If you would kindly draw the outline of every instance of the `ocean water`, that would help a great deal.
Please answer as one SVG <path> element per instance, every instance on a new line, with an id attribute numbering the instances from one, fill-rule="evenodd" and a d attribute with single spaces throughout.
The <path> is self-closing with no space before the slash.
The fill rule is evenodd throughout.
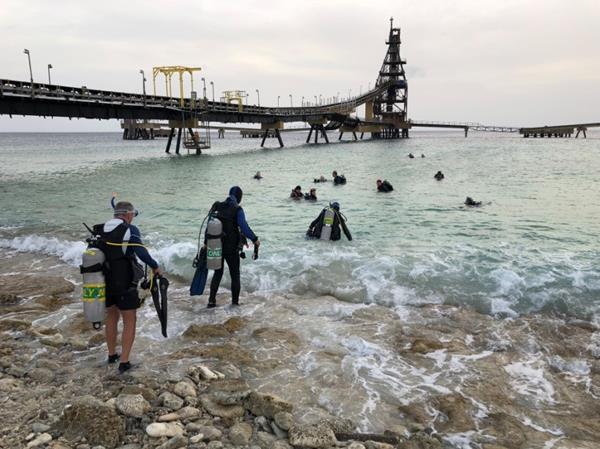
<path id="1" fill-rule="evenodd" d="M 432 401 L 438 396 L 457 395 L 473 403 L 473 417 L 482 430 L 445 435 L 445 448 L 476 448 L 486 432 L 481 420 L 496 410 L 521 417 L 521 423 L 546 435 L 545 443 L 533 447 L 551 447 L 553 439 L 563 434 L 561 409 L 575 410 L 595 399 L 590 368 L 600 353 L 600 332 L 591 332 L 570 355 L 564 349 L 574 344 L 553 338 L 560 324 L 586 320 L 597 330 L 600 322 L 599 194 L 600 139 L 527 139 L 503 135 L 415 132 L 410 140 L 338 142 L 328 145 L 305 145 L 305 134 L 284 134 L 286 147 L 280 150 L 272 139 L 264 150 L 258 141 L 229 134 L 201 156 L 165 155 L 165 141 L 123 141 L 119 134 L 0 134 L 0 251 L 4 272 L 58 273 L 80 286 L 78 267 L 87 232 L 81 223 L 97 224 L 111 217 L 110 199 L 113 191 L 142 211 L 135 220 L 149 248 L 169 276 L 169 339 L 163 339 L 151 304 L 141 308 L 133 359 L 148 369 L 182 372 L 193 359 L 173 359 L 172 354 L 199 344 L 181 336 L 191 324 L 216 324 L 240 313 L 249 323 L 233 339 L 262 366 L 258 375 L 244 371 L 252 388 L 279 395 L 295 404 L 295 418 L 307 420 L 329 414 L 351 418 L 363 432 L 376 432 L 405 424 L 400 407 L 424 403 L 432 419 L 443 414 Z M 200 224 L 213 201 L 224 199 L 230 186 L 238 184 L 244 189 L 243 206 L 250 225 L 262 241 L 259 259 L 242 261 L 242 308 L 229 309 L 227 293 L 217 299 L 223 307 L 207 311 L 205 296 L 189 298 L 188 291 Z M 306 241 L 304 235 L 309 223 L 330 200 L 339 201 L 354 240 L 334 242 Z M 35 324 L 69 329 L 81 314 L 81 304 L 74 302 L 37 320 Z M 442 349 L 416 355 L 408 351 L 415 337 L 444 342 Z M 289 200 L 290 189 L 299 184 L 305 189 L 317 187 L 318 203 Z M 103 346 L 79 353 L 80 362 L 96 366 L 107 356 Z M 345 174 L 349 182 L 344 186 L 311 183 L 319 175 L 330 177 L 332 169 Z M 376 193 L 375 180 L 388 179 L 396 188 L 391 194 Z M 484 203 L 479 209 L 463 206 L 466 195 Z M 439 169 L 446 175 L 440 183 L 432 178 Z M 443 305 L 465 306 L 454 313 Z M 222 284 L 226 291 L 230 281 L 226 273 Z M 258 169 L 265 179 L 251 179 Z M 485 315 L 460 312 L 473 309 Z"/>
<path id="2" fill-rule="evenodd" d="M 467 140 L 459 133 L 415 133 L 410 140 L 338 142 L 332 134 L 333 145 L 306 145 L 304 133 L 284 133 L 286 147 L 279 150 L 273 138 L 267 141 L 268 148 L 260 149 L 258 139 L 242 139 L 233 132 L 220 140 L 213 137 L 213 147 L 202 156 L 169 156 L 164 153 L 165 140 L 145 141 L 122 141 L 119 133 L 87 134 L 0 134 L 0 244 L 2 248 L 34 251 L 58 256 L 77 266 L 86 233 L 81 222 L 92 224 L 107 220 L 111 212 L 109 201 L 113 191 L 122 199 L 131 201 L 142 212 L 136 220 L 151 251 L 169 273 L 189 282 L 193 274 L 191 265 L 196 249 L 199 225 L 213 202 L 224 199 L 230 186 L 239 184 L 244 190 L 243 206 L 249 223 L 263 243 L 258 261 L 243 261 L 242 290 L 267 296 L 289 292 L 302 295 L 330 295 L 350 303 L 392 306 L 431 303 L 467 305 L 492 315 L 511 316 L 534 312 L 591 318 L 599 311 L 600 274 L 598 236 L 600 232 L 599 139 L 524 139 L 514 136 L 473 133 Z M 310 222 L 330 200 L 339 202 L 355 240 L 335 242 L 306 241 L 303 236 Z M 298 183 L 305 190 L 316 186 L 319 202 L 291 201 L 288 192 Z M 323 175 L 329 178 L 333 169 L 347 176 L 347 185 L 313 184 L 313 178 Z M 376 193 L 375 179 L 388 179 L 396 188 L 391 194 Z M 462 203 L 468 195 L 484 203 L 480 208 L 466 208 Z M 439 169 L 446 175 L 440 183 L 432 178 Z M 265 178 L 257 182 L 251 177 L 259 169 Z M 409 160 L 409 151 L 418 157 Z"/>

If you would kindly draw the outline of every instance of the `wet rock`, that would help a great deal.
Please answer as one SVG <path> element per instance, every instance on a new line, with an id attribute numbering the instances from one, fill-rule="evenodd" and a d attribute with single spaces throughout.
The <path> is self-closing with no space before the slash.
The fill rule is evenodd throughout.
<path id="1" fill-rule="evenodd" d="M 189 382 L 181 381 L 176 384 L 173 388 L 173 393 L 183 398 L 190 397 L 196 398 L 197 396 L 196 387 Z"/>
<path id="2" fill-rule="evenodd" d="M 297 352 L 299 350 L 301 343 L 300 337 L 296 334 L 286 329 L 273 328 L 269 327 L 266 327 L 255 330 L 252 334 L 253 337 L 265 343 L 282 345 L 293 352 Z"/>
<path id="3" fill-rule="evenodd" d="M 252 392 L 246 399 L 244 402 L 244 407 L 256 416 L 264 416 L 273 419 L 275 414 L 279 412 L 292 412 L 293 406 L 292 404 L 277 397 L 277 396 Z"/>
<path id="4" fill-rule="evenodd" d="M 366 449 L 394 449 L 395 447 L 396 446 L 387 443 L 372 441 L 365 441 L 364 445 Z"/>
<path id="5" fill-rule="evenodd" d="M 224 377 L 224 375 L 210 369 L 204 365 L 195 365 L 188 367 L 187 372 L 188 376 L 192 378 L 196 383 L 200 382 L 201 380 L 205 380 L 210 381 L 220 379 Z"/>
<path id="6" fill-rule="evenodd" d="M 38 359 L 36 362 L 36 367 L 39 368 L 44 368 L 53 371 L 58 371 L 60 370 L 61 366 L 58 362 L 52 360 L 44 359 Z"/>
<path id="7" fill-rule="evenodd" d="M 218 404 L 214 401 L 207 395 L 203 395 L 200 399 L 202 405 L 207 412 L 214 416 L 215 416 L 227 419 L 236 418 L 244 416 L 244 407 L 236 405 L 230 406 L 226 406 Z"/>
<path id="8" fill-rule="evenodd" d="M 120 394 L 116 399 L 115 405 L 118 411 L 124 415 L 139 418 L 143 417 L 151 408 L 150 404 L 146 400 L 141 394 Z"/>
<path id="9" fill-rule="evenodd" d="M 432 437 L 424 432 L 418 432 L 410 437 L 408 441 L 401 443 L 398 447 L 401 449 L 442 449 L 442 443 L 437 439 Z"/>
<path id="10" fill-rule="evenodd" d="M 201 415 L 200 410 L 196 408 L 187 406 L 189 407 L 184 407 L 179 410 L 175 412 L 160 416 L 158 419 L 159 422 L 167 422 L 172 421 L 183 420 L 197 417 Z"/>
<path id="11" fill-rule="evenodd" d="M 24 298 L 35 295 L 46 296 L 55 296 L 67 294 L 74 291 L 74 285 L 70 282 L 59 276 L 23 275 L 15 275 L 3 276 L 2 282 L 0 286 L 0 303 L 7 299 L 20 298 Z"/>
<path id="12" fill-rule="evenodd" d="M 191 437 L 190 438 L 189 442 L 192 443 L 192 444 L 201 442 L 204 438 L 204 434 L 203 436 L 202 432 Z"/>
<path id="13" fill-rule="evenodd" d="M 0 305 L 10 305 L 15 304 L 19 301 L 19 297 L 15 294 L 7 292 L 0 290 Z"/>
<path id="14" fill-rule="evenodd" d="M 589 441 L 575 440 L 565 439 L 567 440 L 562 440 L 557 443 L 552 449 L 598 449 L 598 441 Z M 485 447 L 484 445 L 484 449 L 488 449 Z"/>
<path id="15" fill-rule="evenodd" d="M 231 428 L 229 433 L 229 437 L 232 443 L 239 446 L 244 446 L 248 444 L 252 436 L 253 428 L 248 424 L 244 422 L 242 423 L 237 423 Z"/>
<path id="16" fill-rule="evenodd" d="M 25 320 L 13 319 L 4 319 L 0 321 L 0 332 L 7 331 L 19 331 L 31 328 L 31 322 Z M 0 303 L 1 305 L 1 300 Z"/>
<path id="17" fill-rule="evenodd" d="M 159 403 L 164 406 L 172 410 L 177 410 L 183 407 L 184 401 L 180 397 L 169 392 L 163 392 L 159 397 Z"/>
<path id="18" fill-rule="evenodd" d="M 46 433 L 42 433 L 32 440 L 27 444 L 27 448 L 39 447 L 52 441 L 52 437 L 50 434 Z"/>
<path id="19" fill-rule="evenodd" d="M 223 323 L 223 326 L 228 332 L 233 333 L 238 331 L 245 327 L 247 325 L 248 321 L 247 319 L 237 316 L 235 316 L 228 319 L 228 320 Z"/>
<path id="20" fill-rule="evenodd" d="M 265 432 L 270 433 L 272 433 L 272 430 L 270 426 L 269 422 L 267 418 L 263 416 L 260 416 L 255 418 L 254 422 L 258 429 L 260 429 Z"/>
<path id="21" fill-rule="evenodd" d="M 134 385 L 125 385 L 119 394 L 127 394 L 131 395 L 138 394 L 142 395 L 146 401 L 151 402 L 155 401 L 157 398 L 157 396 L 153 389 L 142 386 Z"/>
<path id="22" fill-rule="evenodd" d="M 346 433 L 346 434 L 354 432 L 356 426 L 350 419 L 333 417 L 319 421 L 323 424 L 327 426 L 335 433 Z"/>
<path id="23" fill-rule="evenodd" d="M 292 414 L 288 412 L 281 411 L 274 414 L 274 420 L 278 427 L 283 430 L 288 431 L 292 427 L 294 423 Z"/>
<path id="24" fill-rule="evenodd" d="M 230 379 L 240 379 L 241 377 L 241 372 L 239 368 L 238 368 L 234 365 L 230 363 L 224 363 L 219 367 L 219 371 L 224 374 L 225 378 Z"/>
<path id="25" fill-rule="evenodd" d="M 328 448 L 336 444 L 337 440 L 332 430 L 326 425 L 322 423 L 310 425 L 294 425 L 289 431 L 289 443 L 293 446 L 299 446 L 305 448 L 311 448 L 315 449 L 322 448 Z"/>
<path id="26" fill-rule="evenodd" d="M 47 383 L 51 382 L 54 378 L 54 373 L 48 369 L 44 368 L 35 368 L 27 373 L 29 378 L 37 382 L 42 383 Z"/>
<path id="27" fill-rule="evenodd" d="M 161 445 L 156 448 L 157 449 L 174 449 L 187 448 L 188 443 L 188 439 L 182 435 L 178 435 L 173 437 Z"/>
<path id="28" fill-rule="evenodd" d="M 430 352 L 436 351 L 444 348 L 444 345 L 438 341 L 420 338 L 413 340 L 410 351 L 414 353 L 424 354 Z"/>
<path id="29" fill-rule="evenodd" d="M 75 400 L 72 404 L 65 407 L 63 411 L 60 419 L 56 426 L 59 431 L 63 433 L 65 437 L 71 440 L 82 437 L 85 437 L 88 442 L 95 445 L 101 445 L 110 449 L 115 448 L 123 436 L 125 428 L 124 422 L 113 407 L 107 405 L 91 396 L 85 396 Z"/>
<path id="30" fill-rule="evenodd" d="M 447 421 L 442 423 L 436 423 L 441 431 L 446 432 L 458 433 L 465 432 L 476 429 L 476 425 L 473 419 L 473 408 L 472 403 L 459 394 L 453 394 L 436 398 L 433 405 L 447 416 Z"/>
<path id="31" fill-rule="evenodd" d="M 164 437 L 173 437 L 179 435 L 183 435 L 184 429 L 180 422 L 170 422 L 168 423 L 155 423 L 149 424 L 146 428 L 146 433 L 150 436 L 155 438 Z"/>
<path id="32" fill-rule="evenodd" d="M 65 340 L 63 336 L 58 333 L 53 334 L 55 335 L 48 336 L 41 338 L 40 339 L 40 343 L 44 345 L 53 347 L 57 347 L 57 348 L 62 346 L 65 344 Z"/>
<path id="33" fill-rule="evenodd" d="M 224 405 L 241 405 L 251 392 L 251 391 L 246 382 L 240 379 L 224 379 L 222 380 L 212 382 L 208 390 L 213 400 L 219 404 Z"/>
<path id="34" fill-rule="evenodd" d="M 212 324 L 204 325 L 192 324 L 183 332 L 183 337 L 187 339 L 192 339 L 198 341 L 209 341 L 215 338 L 220 338 L 229 337 L 230 333 L 223 325 L 219 324 Z"/>
<path id="35" fill-rule="evenodd" d="M 215 358 L 223 361 L 227 361 L 237 365 L 244 365 L 251 364 L 254 360 L 250 352 L 241 348 L 239 344 L 233 342 L 229 342 L 221 345 L 200 346 L 186 347 L 169 355 L 170 359 L 175 360 L 179 359 L 200 357 L 206 359 L 210 359 Z"/>
<path id="36" fill-rule="evenodd" d="M 496 438 L 496 442 L 498 445 L 505 446 L 510 449 L 520 449 L 526 441 L 526 433 L 527 429 L 515 418 L 505 413 L 491 413 L 488 417 L 484 418 L 482 427 L 488 428 L 488 434 Z"/>

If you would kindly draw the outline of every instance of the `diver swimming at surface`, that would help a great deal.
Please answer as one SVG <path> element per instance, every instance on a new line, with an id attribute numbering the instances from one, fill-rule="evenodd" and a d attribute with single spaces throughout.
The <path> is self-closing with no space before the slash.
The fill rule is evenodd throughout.
<path id="1" fill-rule="evenodd" d="M 304 194 L 304 199 L 306 200 L 313 201 L 317 201 L 316 190 L 316 188 L 311 188 L 309 192 Z"/>
<path id="2" fill-rule="evenodd" d="M 444 174 L 440 171 L 438 171 L 434 176 L 434 178 L 438 181 L 440 181 L 444 179 L 445 178 Z"/>
<path id="3" fill-rule="evenodd" d="M 298 185 L 291 191 L 290 198 L 297 200 L 301 199 L 305 196 L 304 195 L 302 192 L 301 187 L 302 186 Z"/>
<path id="4" fill-rule="evenodd" d="M 348 240 L 352 242 L 352 236 L 346 225 L 346 218 L 340 211 L 340 206 L 338 202 L 332 202 L 328 207 L 323 209 L 319 215 L 309 226 L 309 228 L 306 233 L 307 238 L 312 239 L 331 240 L 336 241 L 341 239 L 341 233 L 340 228 L 344 233 Z"/>
<path id="5" fill-rule="evenodd" d="M 377 188 L 378 192 L 383 192 L 385 193 L 390 192 L 394 190 L 392 185 L 386 180 L 384 180 L 378 179 L 376 183 L 377 183 Z"/>
<path id="6" fill-rule="evenodd" d="M 480 201 L 474 201 L 471 197 L 467 196 L 465 202 L 463 203 L 467 206 L 472 207 L 478 207 L 482 205 L 482 202 Z"/>
<path id="7" fill-rule="evenodd" d="M 345 175 L 338 175 L 337 171 L 333 171 L 332 173 L 333 181 L 334 185 L 345 185 L 347 181 Z"/>

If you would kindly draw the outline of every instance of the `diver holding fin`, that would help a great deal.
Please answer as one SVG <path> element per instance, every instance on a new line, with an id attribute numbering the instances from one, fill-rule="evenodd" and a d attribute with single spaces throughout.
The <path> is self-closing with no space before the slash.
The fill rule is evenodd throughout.
<path id="1" fill-rule="evenodd" d="M 190 295 L 202 295 L 205 286 L 209 269 L 215 270 L 210 286 L 209 300 L 206 308 L 216 308 L 216 296 L 224 271 L 224 262 L 228 266 L 231 279 L 232 305 L 239 305 L 240 281 L 240 258 L 246 258 L 242 248 L 246 242 L 244 238 L 251 240 L 254 245 L 254 258 L 258 257 L 258 248 L 261 242 L 246 222 L 244 211 L 240 205 L 243 195 L 242 189 L 234 185 L 229 191 L 228 197 L 222 202 L 215 202 L 201 225 L 198 238 L 198 253 L 194 260 L 196 271 L 190 289 Z M 206 221 L 206 230 L 204 234 L 204 246 L 200 248 L 203 227 Z M 202 251 L 205 250 L 206 257 Z"/>

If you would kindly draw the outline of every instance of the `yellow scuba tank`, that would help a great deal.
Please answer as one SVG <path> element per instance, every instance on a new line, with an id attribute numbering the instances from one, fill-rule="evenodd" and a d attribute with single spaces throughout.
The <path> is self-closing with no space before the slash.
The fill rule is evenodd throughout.
<path id="1" fill-rule="evenodd" d="M 106 284 L 103 269 L 106 258 L 102 250 L 92 246 L 88 246 L 83 253 L 82 258 L 82 264 L 80 267 L 80 271 L 83 276 L 82 298 L 83 302 L 84 315 L 86 320 L 92 322 L 95 329 L 100 329 L 102 324 L 105 319 Z"/>

